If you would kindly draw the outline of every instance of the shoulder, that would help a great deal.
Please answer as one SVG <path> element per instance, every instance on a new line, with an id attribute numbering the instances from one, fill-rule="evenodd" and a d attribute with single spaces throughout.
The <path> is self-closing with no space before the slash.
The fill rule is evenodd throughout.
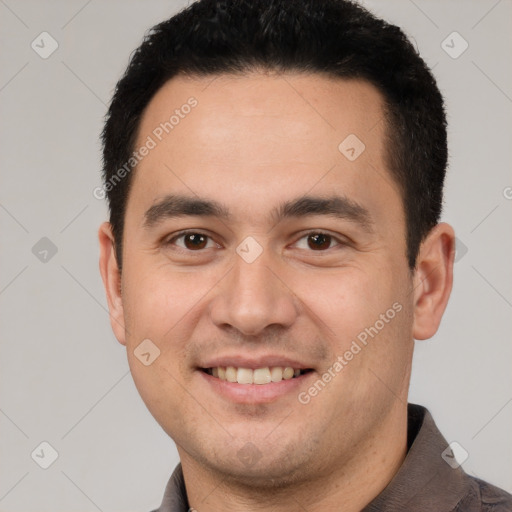
<path id="1" fill-rule="evenodd" d="M 512 495 L 502 489 L 479 479 L 475 478 L 475 481 L 480 489 L 482 505 L 487 507 L 494 512 L 512 512 Z"/>
<path id="2" fill-rule="evenodd" d="M 478 478 L 466 475 L 471 481 L 471 485 L 469 493 L 459 503 L 453 512 L 477 511 L 480 512 L 512 512 L 512 495 L 504 490 Z"/>

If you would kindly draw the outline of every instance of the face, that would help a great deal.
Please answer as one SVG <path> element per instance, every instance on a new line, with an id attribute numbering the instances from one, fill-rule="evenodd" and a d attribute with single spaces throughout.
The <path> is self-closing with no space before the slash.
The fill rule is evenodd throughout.
<path id="1" fill-rule="evenodd" d="M 363 81 L 334 80 L 314 75 L 253 75 L 198 78 L 174 77 L 155 95 L 144 114 L 135 147 L 152 146 L 137 166 L 128 198 L 123 243 L 123 270 L 120 279 L 121 294 L 117 295 L 115 260 L 103 237 L 103 261 L 111 280 L 110 304 L 115 335 L 125 345 L 134 381 L 150 412 L 176 443 L 181 457 L 242 482 L 299 480 L 326 473 L 382 442 L 406 402 L 412 350 L 415 296 L 406 257 L 405 220 L 400 194 L 386 167 L 382 99 L 377 89 Z"/>

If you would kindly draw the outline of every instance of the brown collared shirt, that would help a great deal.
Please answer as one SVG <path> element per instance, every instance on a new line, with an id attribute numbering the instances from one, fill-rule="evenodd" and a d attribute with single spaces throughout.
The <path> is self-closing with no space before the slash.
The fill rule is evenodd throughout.
<path id="1" fill-rule="evenodd" d="M 423 407 L 409 403 L 408 410 L 408 453 L 400 469 L 385 489 L 369 504 L 360 512 L 512 512 L 512 495 L 479 479 L 466 474 L 456 463 L 449 464 L 452 454 L 447 448 L 448 444 L 437 428 L 430 413 Z M 189 512 L 189 507 L 181 465 L 178 464 L 167 485 L 161 507 L 153 512 Z"/>

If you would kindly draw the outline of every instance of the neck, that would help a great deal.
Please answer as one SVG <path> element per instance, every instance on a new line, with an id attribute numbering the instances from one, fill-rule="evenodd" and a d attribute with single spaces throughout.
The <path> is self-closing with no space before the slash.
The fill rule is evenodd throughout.
<path id="1" fill-rule="evenodd" d="M 230 477 L 204 465 L 195 460 L 182 450 L 178 449 L 180 455 L 190 508 L 199 512 L 212 512 L 220 510 L 227 512 L 295 512 L 299 509 L 314 512 L 329 510 L 339 510 L 345 512 L 359 512 L 385 488 L 399 469 L 406 455 L 407 449 L 407 405 L 397 401 L 397 407 L 379 427 L 378 431 L 372 437 L 354 448 L 350 457 L 340 456 L 341 463 L 315 474 L 311 474 L 285 487 L 262 488 L 241 484 Z"/>

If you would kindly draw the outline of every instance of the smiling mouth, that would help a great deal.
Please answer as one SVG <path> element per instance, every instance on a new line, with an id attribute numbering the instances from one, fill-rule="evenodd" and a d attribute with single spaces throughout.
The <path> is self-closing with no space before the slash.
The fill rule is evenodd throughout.
<path id="1" fill-rule="evenodd" d="M 255 384 L 262 385 L 297 378 L 312 371 L 312 369 L 295 369 L 291 367 L 266 367 L 254 369 L 238 367 L 229 366 L 225 367 L 202 368 L 201 370 L 211 376 L 228 382 L 242 384 Z"/>

